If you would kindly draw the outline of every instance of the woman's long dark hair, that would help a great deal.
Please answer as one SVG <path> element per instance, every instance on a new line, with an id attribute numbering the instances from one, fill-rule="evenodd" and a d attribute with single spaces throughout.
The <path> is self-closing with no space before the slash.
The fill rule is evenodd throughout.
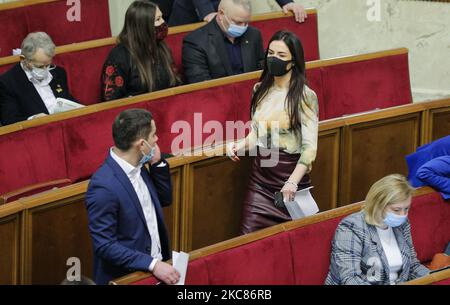
<path id="1" fill-rule="evenodd" d="M 289 49 L 292 56 L 293 67 L 287 97 L 285 102 L 290 121 L 290 129 L 294 130 L 296 134 L 301 132 L 301 124 L 299 116 L 299 109 L 301 100 L 304 96 L 304 88 L 306 84 L 306 71 L 303 47 L 298 37 L 290 31 L 278 31 L 271 39 L 267 48 L 265 58 L 267 59 L 270 44 L 274 41 L 283 41 Z M 260 79 L 260 85 L 257 89 L 252 98 L 251 105 L 251 117 L 255 113 L 256 109 L 259 104 L 267 94 L 269 90 L 274 84 L 274 77 L 269 72 L 267 66 L 267 60 L 264 61 L 264 69 Z"/>
<path id="2" fill-rule="evenodd" d="M 155 31 L 155 16 L 157 9 L 157 5 L 147 0 L 136 0 L 131 4 L 126 13 L 124 26 L 118 37 L 118 43 L 122 43 L 131 54 L 131 62 L 132 68 L 137 68 L 141 82 L 150 92 L 154 90 L 155 86 L 156 72 L 156 63 L 160 64 L 168 71 L 170 78 L 170 85 L 175 86 L 180 81 L 174 70 L 174 65 L 172 55 L 164 41 L 157 42 Z"/>

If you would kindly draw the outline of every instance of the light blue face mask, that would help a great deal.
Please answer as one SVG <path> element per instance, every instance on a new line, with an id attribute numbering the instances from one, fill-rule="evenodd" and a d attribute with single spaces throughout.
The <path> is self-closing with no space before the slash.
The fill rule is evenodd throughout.
<path id="1" fill-rule="evenodd" d="M 240 26 L 236 25 L 231 22 L 230 21 L 226 15 L 224 15 L 230 25 L 229 26 L 227 30 L 227 35 L 229 35 L 231 37 L 236 38 L 240 37 L 246 32 L 248 28 L 248 24 L 244 26 Z"/>
<path id="2" fill-rule="evenodd" d="M 384 221 L 385 224 L 390 227 L 398 227 L 405 223 L 407 220 L 407 215 L 398 215 L 387 211 L 386 216 L 383 221 Z"/>
<path id="3" fill-rule="evenodd" d="M 150 146 L 146 140 L 145 142 L 148 147 L 150 147 L 150 150 L 149 154 L 144 154 L 144 155 L 140 161 L 139 164 L 141 168 L 144 164 L 145 164 L 151 161 L 154 156 L 156 147 L 151 147 Z"/>

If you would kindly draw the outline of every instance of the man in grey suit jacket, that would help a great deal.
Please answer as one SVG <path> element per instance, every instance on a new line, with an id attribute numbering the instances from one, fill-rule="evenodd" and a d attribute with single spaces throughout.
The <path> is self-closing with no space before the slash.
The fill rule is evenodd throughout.
<path id="1" fill-rule="evenodd" d="M 183 45 L 182 58 L 184 73 L 187 82 L 192 83 L 259 70 L 265 57 L 264 49 L 261 34 L 258 29 L 248 26 L 251 14 L 251 6 L 249 0 L 241 0 L 240 3 L 236 3 L 232 0 L 222 0 L 220 5 L 218 14 L 213 21 L 191 33 L 184 38 Z"/>

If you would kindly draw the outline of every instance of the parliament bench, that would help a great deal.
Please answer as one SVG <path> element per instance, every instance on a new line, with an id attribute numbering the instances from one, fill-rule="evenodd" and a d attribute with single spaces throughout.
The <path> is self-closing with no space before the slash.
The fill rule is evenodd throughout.
<path id="1" fill-rule="evenodd" d="M 56 45 L 62 45 L 103 38 L 111 36 L 108 0 L 80 0 L 80 16 L 79 20 L 72 19 L 75 13 L 74 5 L 67 4 L 67 0 L 33 0 L 23 1 L 24 0 L 4 3 L 0 4 L 0 47 L 0 57 L 12 55 L 12 50 L 21 47 L 21 43 L 28 33 L 32 32 L 43 31 L 49 34 Z"/>
<path id="2" fill-rule="evenodd" d="M 363 200 L 371 185 L 383 176 L 394 173 L 407 174 L 406 155 L 414 151 L 417 147 L 447 135 L 450 125 L 450 100 L 443 100 L 407 105 L 319 122 L 319 150 L 312 174 L 313 188 L 312 193 L 322 211 L 327 211 Z M 2 237 L 0 251 L 0 283 L 58 284 L 67 272 L 66 260 L 71 257 L 79 257 L 82 263 L 82 274 L 92 277 L 92 250 L 87 224 L 85 198 L 89 180 L 31 196 L 0 206 L 0 233 Z M 178 156 L 167 159 L 171 169 L 173 189 L 173 204 L 163 210 L 172 250 L 190 252 L 238 236 L 242 208 L 252 157 L 242 157 L 240 163 L 234 163 L 224 156 L 223 146 L 217 144 L 213 154 L 197 156 Z"/>
<path id="3" fill-rule="evenodd" d="M 180 153 L 171 147 L 174 139 L 179 135 L 172 132 L 172 124 L 183 121 L 194 127 L 195 114 L 202 114 L 203 123 L 214 120 L 225 126 L 227 122 L 246 122 L 250 119 L 249 112 L 252 89 L 261 75 L 259 71 L 236 76 L 173 88 L 140 96 L 89 106 L 84 108 L 29 121 L 21 122 L 0 128 L 0 151 L 9 153 L 9 158 L 0 159 L 0 194 L 7 193 L 32 185 L 60 179 L 69 179 L 74 182 L 88 179 L 104 160 L 108 148 L 112 146 L 111 126 L 115 117 L 123 110 L 133 108 L 143 108 L 152 112 L 158 127 L 159 145 L 163 152 L 175 154 Z M 307 64 L 308 83 L 318 96 L 320 121 L 340 117 L 345 114 L 361 112 L 412 103 L 408 67 L 408 51 L 404 48 L 387 51 L 311 62 Z M 189 147 L 204 144 L 196 142 L 192 133 Z M 201 134 L 200 138 L 203 142 L 210 134 L 206 132 Z M 13 172 L 20 172 L 20 175 L 8 175 Z M 375 84 L 378 90 L 370 90 Z"/>
<path id="4" fill-rule="evenodd" d="M 191 252 L 185 285 L 322 285 L 325 281 L 330 265 L 331 246 L 337 226 L 344 217 L 361 210 L 363 203 L 358 203 L 346 207 L 324 212 L 313 216 L 275 226 L 264 230 L 207 247 Z M 450 239 L 450 203 L 443 200 L 439 193 L 426 188 L 418 191 L 413 198 L 411 208 L 408 216 L 411 224 L 413 241 L 419 260 L 423 263 L 430 261 L 435 253 L 443 252 Z M 148 273 L 138 272 L 113 281 L 111 284 L 154 285 L 159 281 Z"/>
<path id="5" fill-rule="evenodd" d="M 55 64 L 65 68 L 68 76 L 69 87 L 73 96 L 81 103 L 87 105 L 98 103 L 101 101 L 101 76 L 103 65 L 110 51 L 116 45 L 116 37 L 110 37 L 80 43 L 56 47 L 57 54 L 54 59 Z M 291 15 L 286 15 L 282 13 L 270 13 L 252 16 L 252 25 L 260 29 L 263 39 L 265 48 L 273 33 L 281 29 L 287 29 L 297 34 L 303 42 L 305 53 L 305 61 L 319 60 L 319 51 L 317 17 L 317 12 L 313 9 L 307 10 L 308 18 L 304 23 L 298 24 Z M 183 26 L 171 27 L 166 42 L 172 52 L 175 64 L 179 72 L 183 72 L 181 56 L 182 56 L 182 42 L 184 37 L 192 31 L 204 25 L 204 23 L 198 23 Z M 5 58 L 0 58 L 0 73 L 3 73 L 19 60 L 19 56 L 12 56 Z M 72 31 L 77 33 L 84 31 Z"/>

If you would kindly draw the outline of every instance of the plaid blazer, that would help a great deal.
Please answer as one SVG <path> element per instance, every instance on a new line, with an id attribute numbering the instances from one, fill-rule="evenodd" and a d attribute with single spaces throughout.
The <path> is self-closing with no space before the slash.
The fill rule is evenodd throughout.
<path id="1" fill-rule="evenodd" d="M 325 282 L 326 285 L 389 285 L 389 265 L 375 226 L 367 224 L 364 217 L 364 211 L 353 214 L 343 219 L 337 228 L 332 244 L 332 248 L 330 269 Z M 417 258 L 412 241 L 409 220 L 406 223 L 399 227 L 393 229 L 402 257 L 403 265 L 396 283 L 402 283 L 428 274 L 429 270 L 420 263 Z"/>

